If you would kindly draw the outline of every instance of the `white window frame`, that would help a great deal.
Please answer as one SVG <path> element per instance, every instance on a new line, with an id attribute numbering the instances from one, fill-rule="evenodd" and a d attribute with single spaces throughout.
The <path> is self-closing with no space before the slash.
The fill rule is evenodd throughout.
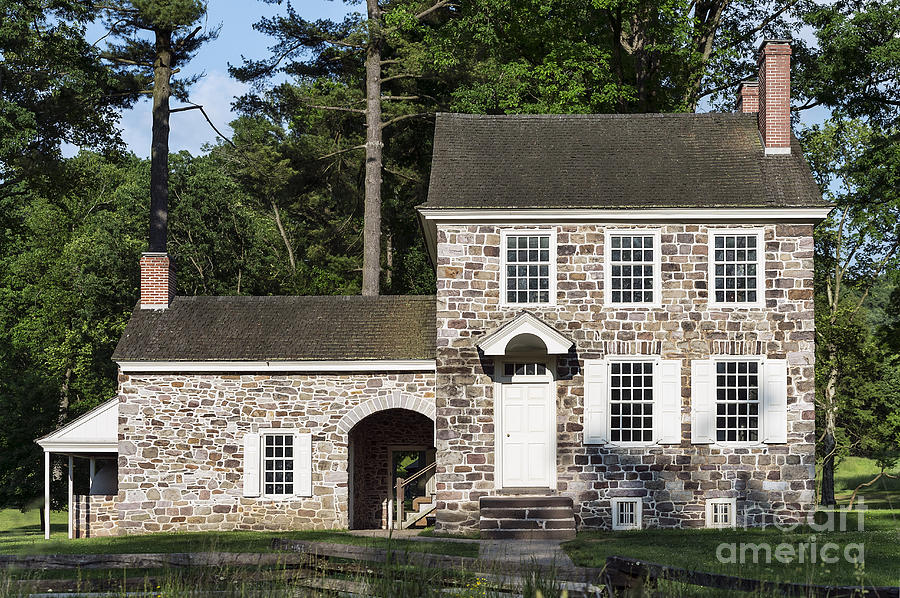
<path id="1" fill-rule="evenodd" d="M 658 308 L 662 306 L 661 293 L 662 283 L 661 260 L 661 230 L 657 228 L 645 229 L 627 229 L 607 228 L 604 232 L 604 306 L 611 308 Z M 654 240 L 654 254 L 652 264 L 654 270 L 653 281 L 653 302 L 612 302 L 612 253 L 611 240 L 612 236 L 652 236 Z"/>
<path id="2" fill-rule="evenodd" d="M 612 529 L 616 531 L 637 530 L 642 529 L 642 499 L 638 497 L 624 497 L 620 498 L 611 498 Z M 631 525 L 624 525 L 619 523 L 620 506 L 627 503 L 635 504 L 635 523 Z"/>
<path id="3" fill-rule="evenodd" d="M 725 308 L 725 307 L 738 308 L 765 308 L 766 277 L 765 268 L 765 228 L 717 228 L 709 227 L 708 232 L 708 279 L 707 283 L 708 291 L 708 302 L 710 306 Z M 717 235 L 757 236 L 757 300 L 753 302 L 741 302 L 715 301 L 715 239 Z"/>
<path id="4" fill-rule="evenodd" d="M 737 524 L 737 517 L 736 498 L 711 498 L 706 500 L 705 506 L 706 514 L 706 528 L 724 529 L 735 528 Z M 713 509 L 716 504 L 724 504 L 729 506 L 730 516 L 730 522 L 725 524 L 719 523 L 713 524 Z"/>
<path id="5" fill-rule="evenodd" d="M 660 374 L 661 360 L 660 356 L 636 355 L 611 355 L 607 357 L 606 403 L 607 407 L 606 414 L 609 439 L 605 446 L 620 447 L 644 447 L 657 446 L 661 435 L 659 423 L 659 401 L 661 397 L 661 379 Z M 653 386 L 652 417 L 652 438 L 650 442 L 642 441 L 616 442 L 611 440 L 612 432 L 612 402 L 611 398 L 612 390 L 611 380 L 612 374 L 612 363 L 634 362 L 653 363 Z"/>
<path id="6" fill-rule="evenodd" d="M 302 433 L 298 429 L 288 428 L 263 428 L 258 430 L 259 444 L 259 499 L 266 500 L 284 500 L 298 497 L 307 496 L 301 492 L 301 486 L 299 473 L 302 466 L 300 445 Z M 266 483 L 265 478 L 265 442 L 266 436 L 286 435 L 293 436 L 293 459 L 294 463 L 293 474 L 293 493 L 287 494 L 269 494 L 265 492 Z"/>
<path id="7" fill-rule="evenodd" d="M 557 233 L 555 228 L 538 228 L 536 229 L 505 229 L 500 231 L 500 285 L 501 293 L 499 305 L 519 308 L 526 307 L 551 307 L 557 305 Z M 507 239 L 511 236 L 549 236 L 549 266 L 548 273 L 549 279 L 548 283 L 549 301 L 545 303 L 539 302 L 530 302 L 526 303 L 510 302 L 507 299 Z"/>
<path id="8" fill-rule="evenodd" d="M 501 361 L 498 358 L 496 367 L 502 368 L 497 377 L 506 383 L 546 382 L 552 380 L 553 376 L 549 369 L 547 356 L 534 358 L 527 357 L 519 359 L 515 358 L 507 358 Z M 507 375 L 506 370 L 506 365 L 511 365 L 515 366 L 517 364 L 524 364 L 528 365 L 533 364 L 543 366 L 545 372 L 533 374 L 517 374 Z"/>
<path id="9" fill-rule="evenodd" d="M 765 357 L 756 355 L 752 356 L 740 355 L 715 355 L 710 358 L 713 363 L 713 377 L 711 390 L 713 394 L 712 401 L 714 409 L 713 418 L 715 423 L 713 428 L 714 438 L 713 444 L 719 446 L 740 448 L 765 446 L 763 440 L 765 436 L 765 403 L 764 399 L 765 385 Z M 716 367 L 719 362 L 738 362 L 741 361 L 758 363 L 758 386 L 757 391 L 758 417 L 758 432 L 756 441 L 718 441 L 718 435 L 717 409 L 718 403 L 717 393 L 718 385 Z"/>

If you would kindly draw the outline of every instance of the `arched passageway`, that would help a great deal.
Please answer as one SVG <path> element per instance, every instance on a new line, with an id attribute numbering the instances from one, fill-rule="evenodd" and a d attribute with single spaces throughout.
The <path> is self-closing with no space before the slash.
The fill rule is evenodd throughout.
<path id="1" fill-rule="evenodd" d="M 397 477 L 407 478 L 434 461 L 434 422 L 423 414 L 405 409 L 394 408 L 376 412 L 363 418 L 349 431 L 350 477 L 350 527 L 356 529 L 375 529 L 387 527 L 388 510 L 393 504 L 393 488 Z M 405 499 L 407 509 L 411 508 L 413 499 L 433 494 L 433 473 L 422 476 L 407 488 Z"/>

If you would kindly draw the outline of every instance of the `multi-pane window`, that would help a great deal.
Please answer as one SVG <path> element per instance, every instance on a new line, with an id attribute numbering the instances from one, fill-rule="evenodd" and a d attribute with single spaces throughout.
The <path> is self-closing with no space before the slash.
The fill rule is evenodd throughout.
<path id="1" fill-rule="evenodd" d="M 715 302 L 724 303 L 755 303 L 760 298 L 758 238 L 757 234 L 713 234 L 714 266 L 714 286 L 713 290 Z"/>
<path id="2" fill-rule="evenodd" d="M 551 252 L 549 235 L 508 235 L 506 239 L 506 302 L 511 303 L 550 303 Z"/>
<path id="3" fill-rule="evenodd" d="M 508 377 L 517 376 L 541 376 L 546 374 L 546 366 L 542 363 L 523 363 L 504 363 L 504 375 Z"/>
<path id="4" fill-rule="evenodd" d="M 640 499 L 620 499 L 612 499 L 613 521 L 613 529 L 618 530 L 641 529 L 641 508 Z"/>
<path id="5" fill-rule="evenodd" d="M 760 406 L 759 387 L 759 363 L 755 361 L 717 361 L 716 366 L 716 433 L 718 442 L 757 442 L 759 438 L 759 410 Z"/>
<path id="6" fill-rule="evenodd" d="M 294 495 L 294 434 L 266 434 L 264 438 L 263 470 L 264 474 L 264 494 L 271 496 Z"/>
<path id="7" fill-rule="evenodd" d="M 733 527 L 735 523 L 735 501 L 732 499 L 712 499 L 707 502 L 707 526 L 720 528 L 729 527 Z"/>
<path id="8" fill-rule="evenodd" d="M 609 433 L 611 442 L 624 442 L 647 443 L 653 441 L 653 362 L 637 362 L 615 361 L 610 364 L 610 383 L 609 387 L 610 397 L 609 407 L 610 411 L 610 424 Z"/>
<path id="9" fill-rule="evenodd" d="M 654 253 L 655 237 L 651 235 L 638 235 L 632 234 L 624 235 L 614 234 L 609 236 L 610 252 L 610 302 L 615 303 L 654 303 Z"/>

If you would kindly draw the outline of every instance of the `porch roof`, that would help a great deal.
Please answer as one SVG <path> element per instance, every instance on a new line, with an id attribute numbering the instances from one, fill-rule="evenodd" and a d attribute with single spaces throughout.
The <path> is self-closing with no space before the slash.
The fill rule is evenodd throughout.
<path id="1" fill-rule="evenodd" d="M 568 353 L 574 342 L 538 317 L 524 310 L 519 316 L 484 337 L 476 345 L 488 356 L 498 356 L 522 351 L 545 350 L 548 355 L 556 355 Z"/>
<path id="2" fill-rule="evenodd" d="M 118 451 L 118 410 L 119 398 L 113 398 L 46 436 L 34 441 L 41 446 L 45 452 L 79 454 L 106 453 L 114 453 Z"/>

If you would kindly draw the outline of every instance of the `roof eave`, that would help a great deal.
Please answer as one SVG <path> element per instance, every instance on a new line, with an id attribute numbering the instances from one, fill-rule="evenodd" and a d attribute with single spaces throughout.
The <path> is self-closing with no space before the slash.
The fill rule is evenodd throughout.
<path id="1" fill-rule="evenodd" d="M 436 359 L 363 359 L 331 360 L 151 360 L 132 360 L 117 360 L 120 370 L 124 373 L 218 372 L 431 372 L 436 371 Z"/>
<path id="2" fill-rule="evenodd" d="M 433 231 L 436 223 L 483 223 L 506 224 L 529 223 L 566 223 L 585 222 L 589 223 L 626 222 L 749 222 L 756 223 L 789 221 L 815 224 L 825 219 L 834 207 L 829 205 L 804 207 L 752 207 L 742 208 L 726 207 L 624 208 L 607 209 L 603 208 L 481 208 L 435 207 L 426 205 L 417 208 L 424 226 L 431 226 Z M 430 240 L 436 235 L 432 232 Z"/>

